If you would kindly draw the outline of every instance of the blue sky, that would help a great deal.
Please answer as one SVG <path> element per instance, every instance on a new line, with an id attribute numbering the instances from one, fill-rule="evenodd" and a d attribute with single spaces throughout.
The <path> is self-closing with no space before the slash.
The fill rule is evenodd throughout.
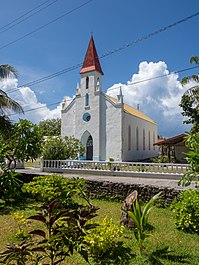
<path id="1" fill-rule="evenodd" d="M 94 0 L 52 24 L 29 36 L 13 44 L 3 48 L 3 46 L 17 39 L 88 1 L 78 0 L 58 0 L 47 8 L 9 30 L 2 32 L 1 27 L 46 1 L 44 6 L 55 1 L 53 0 L 8 0 L 1 1 L 0 22 L 0 64 L 9 64 L 14 66 L 19 72 L 18 80 L 14 83 L 4 84 L 5 90 L 9 91 L 12 85 L 19 86 L 77 64 L 83 61 L 90 37 L 92 31 L 99 56 L 106 52 L 121 46 L 193 14 L 199 11 L 199 2 L 188 0 L 171 0 L 163 1 L 153 0 L 149 1 L 145 0 L 136 1 L 132 0 L 121 1 L 117 0 Z M 136 80 L 140 80 L 156 76 L 166 72 L 170 72 L 190 67 L 189 60 L 192 55 L 198 55 L 198 49 L 199 37 L 198 33 L 199 15 L 170 29 L 129 47 L 121 51 L 101 59 L 101 65 L 104 72 L 103 83 L 103 92 L 110 88 L 121 84 L 124 90 L 124 95 L 128 104 L 133 106 L 140 105 L 140 109 L 156 121 L 159 125 L 159 135 L 170 136 L 183 132 L 189 128 L 182 125 L 178 103 L 181 95 L 185 90 L 179 86 L 179 82 L 184 75 L 188 75 L 196 72 L 196 70 L 189 71 L 179 75 L 147 82 L 141 87 L 125 86 L 132 83 Z M 27 109 L 42 106 L 63 100 L 64 96 L 72 97 L 75 92 L 76 85 L 79 80 L 79 68 L 58 77 L 34 86 L 25 88 L 18 92 L 8 94 L 17 100 Z M 47 107 L 48 114 L 35 111 L 29 113 L 25 117 L 35 122 L 52 116 L 61 110 L 55 106 Z M 162 95 L 156 101 L 160 110 L 156 108 L 154 102 L 156 95 Z"/>

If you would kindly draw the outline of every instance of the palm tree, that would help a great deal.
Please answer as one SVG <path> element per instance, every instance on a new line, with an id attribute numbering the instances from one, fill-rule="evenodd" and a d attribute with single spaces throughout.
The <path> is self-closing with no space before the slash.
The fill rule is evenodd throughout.
<path id="1" fill-rule="evenodd" d="M 20 105 L 20 104 L 15 101 L 8 96 L 7 93 L 0 89 L 0 132 L 5 134 L 7 131 L 8 133 L 11 127 L 11 122 L 8 115 L 6 115 L 6 110 L 11 110 L 15 112 L 16 113 L 23 113 L 23 109 Z M 17 77 L 17 73 L 16 69 L 9 65 L 0 65 L 0 80 L 4 79 L 9 78 Z"/>
<path id="2" fill-rule="evenodd" d="M 194 125 L 193 126 L 191 130 L 192 132 L 197 131 L 199 130 L 199 85 L 199 73 L 195 74 L 187 77 L 184 77 L 182 80 L 182 85 L 185 85 L 192 81 L 195 81 L 197 84 L 194 86 L 188 89 L 183 95 L 181 99 L 180 106 L 183 110 L 182 115 L 187 117 L 189 118 L 183 122 L 185 123 Z M 192 56 L 190 60 L 190 63 L 195 63 L 199 68 L 199 57 L 196 56 Z"/>

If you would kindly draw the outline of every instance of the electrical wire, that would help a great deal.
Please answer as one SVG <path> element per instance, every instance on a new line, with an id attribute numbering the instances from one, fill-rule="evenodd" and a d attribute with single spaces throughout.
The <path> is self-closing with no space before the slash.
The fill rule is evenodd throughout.
<path id="1" fill-rule="evenodd" d="M 87 0 L 89 1 L 85 2 L 82 4 L 74 8 L 69 11 L 68 11 L 60 16 L 41 26 L 30 32 L 10 42 L 0 47 L 0 51 L 1 50 L 21 40 L 37 32 L 53 23 L 74 12 L 79 9 L 93 1 L 95 0 Z"/>
<path id="2" fill-rule="evenodd" d="M 198 12 L 191 15 L 169 25 L 159 29 L 135 40 L 121 46 L 110 51 L 104 53 L 98 58 L 101 59 L 120 51 L 147 39 L 160 33 L 188 20 L 198 15 L 199 15 L 199 12 Z M 69 72 L 81 67 L 83 63 L 79 63 L 79 64 L 66 68 L 47 76 L 41 78 L 22 85 L 18 88 L 20 88 L 24 86 L 32 86 L 49 80 L 58 76 Z M 14 89 L 13 91 L 15 91 L 18 89 Z M 9 91 L 10 93 L 12 90 Z"/>
<path id="3" fill-rule="evenodd" d="M 165 77 L 170 75 L 175 74 L 182 72 L 188 71 L 194 69 L 199 68 L 199 66 L 194 66 L 196 67 L 192 67 L 186 68 L 176 71 L 166 74 L 158 76 L 151 78 L 145 79 L 130 83 L 131 84 L 125 84 L 125 88 L 126 87 L 134 85 L 145 82 L 160 78 Z M 24 113 L 33 111 L 44 108 L 66 102 L 70 102 L 74 99 L 70 99 L 66 100 L 62 100 L 55 103 L 47 104 L 45 106 L 41 106 L 36 108 L 29 109 L 25 111 L 24 112 Z M 108 89 L 107 91 L 110 91 L 118 89 L 122 86 L 120 84 L 120 86 Z M 9 116 L 18 115 L 15 113 L 11 114 L 7 115 Z"/>
<path id="4" fill-rule="evenodd" d="M 36 11 L 31 14 L 23 19 L 12 25 L 11 25 L 5 29 L 3 30 L 2 31 L 0 27 L 0 34 L 1 34 L 18 25 L 25 21 L 31 17 L 35 15 L 41 11 L 56 3 L 56 2 L 60 0 L 56 0 L 52 2 Z M 44 3 L 51 1 L 49 0 Z M 30 13 L 30 11 L 26 13 L 26 14 L 29 13 Z M 20 17 L 22 17 L 26 15 L 24 14 L 24 15 Z M 6 25 L 12 24 L 10 23 Z M 4 25 L 3 29 L 5 27 Z M 43 3 L 42 5 L 44 5 Z M 16 20 L 18 20 L 17 18 Z"/>
<path id="5" fill-rule="evenodd" d="M 15 19 L 5 25 L 1 27 L 0 26 L 0 30 L 1 30 L 9 26 L 20 19 L 24 17 L 33 11 L 37 9 L 43 5 L 50 1 L 51 0 L 48 0 L 46 1 L 32 9 L 28 11 L 22 15 Z"/>

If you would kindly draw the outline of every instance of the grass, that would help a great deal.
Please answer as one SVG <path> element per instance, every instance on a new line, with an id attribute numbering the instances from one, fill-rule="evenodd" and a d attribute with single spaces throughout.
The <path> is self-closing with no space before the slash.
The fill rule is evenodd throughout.
<path id="1" fill-rule="evenodd" d="M 32 161 L 30 160 L 26 162 L 25 163 L 25 168 L 36 167 L 40 167 L 40 159 L 39 159 Z"/>
<path id="2" fill-rule="evenodd" d="M 172 212 L 167 207 L 166 209 L 154 207 L 151 212 L 149 218 L 150 224 L 154 227 L 154 231 L 152 231 L 152 235 L 146 239 L 145 246 L 145 253 L 141 256 L 134 236 L 133 231 L 125 229 L 125 235 L 121 237 L 119 241 L 118 246 L 115 251 L 109 253 L 106 258 L 101 264 L 131 265 L 152 264 L 177 265 L 184 264 L 199 265 L 199 236 L 195 234 L 190 234 L 179 231 L 175 228 Z M 18 228 L 17 223 L 13 216 L 13 212 L 17 209 L 11 208 L 7 213 L 5 212 L 0 215 L 0 250 L 3 250 L 6 243 L 18 242 L 15 236 L 14 236 Z M 100 222 L 105 216 L 112 219 L 116 224 L 120 224 L 121 210 L 121 203 L 113 202 L 109 202 L 101 200 L 92 200 L 92 203 L 96 206 L 100 208 L 96 220 Z M 87 264 L 79 254 L 75 254 L 67 259 L 62 265 L 82 265 Z M 35 204 L 28 204 L 21 209 L 16 210 L 27 216 L 34 214 Z M 158 255 L 160 264 L 156 259 L 155 259 Z M 29 226 L 35 225 L 33 223 L 28 225 Z M 148 262 L 149 258 L 151 259 L 151 263 Z M 91 263 L 95 265 L 100 263 Z"/>

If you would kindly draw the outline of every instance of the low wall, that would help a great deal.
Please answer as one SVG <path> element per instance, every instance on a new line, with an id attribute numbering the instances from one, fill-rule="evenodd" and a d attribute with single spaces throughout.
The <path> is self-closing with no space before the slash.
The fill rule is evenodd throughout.
<path id="1" fill-rule="evenodd" d="M 163 193 L 162 194 L 160 202 L 162 206 L 166 206 L 170 204 L 177 196 L 181 191 L 176 189 L 165 187 L 161 187 L 149 185 L 137 184 L 132 184 L 118 183 L 106 181 L 88 180 L 86 180 L 87 186 L 87 193 L 90 198 L 106 199 L 111 200 L 119 201 L 123 201 L 126 197 L 128 195 L 133 191 L 136 190 L 138 191 L 139 199 L 145 202 L 149 201 L 154 195 L 161 191 Z M 21 181 L 26 182 L 26 183 L 32 181 L 33 177 L 36 176 L 40 175 L 44 175 L 43 171 L 39 174 L 33 174 L 21 173 L 18 177 Z"/>
<path id="2" fill-rule="evenodd" d="M 123 201 L 126 197 L 128 195 L 133 191 L 136 190 L 138 191 L 139 199 L 145 202 L 149 201 L 154 195 L 161 191 L 162 193 L 161 199 L 159 201 L 162 206 L 166 206 L 172 203 L 173 201 L 181 191 L 179 190 L 174 189 L 165 187 L 160 187 L 148 185 L 134 184 L 117 183 L 107 182 L 103 182 L 86 180 L 87 186 L 88 184 L 87 191 L 88 195 L 92 198 L 107 199 L 111 199 L 119 201 Z"/>

